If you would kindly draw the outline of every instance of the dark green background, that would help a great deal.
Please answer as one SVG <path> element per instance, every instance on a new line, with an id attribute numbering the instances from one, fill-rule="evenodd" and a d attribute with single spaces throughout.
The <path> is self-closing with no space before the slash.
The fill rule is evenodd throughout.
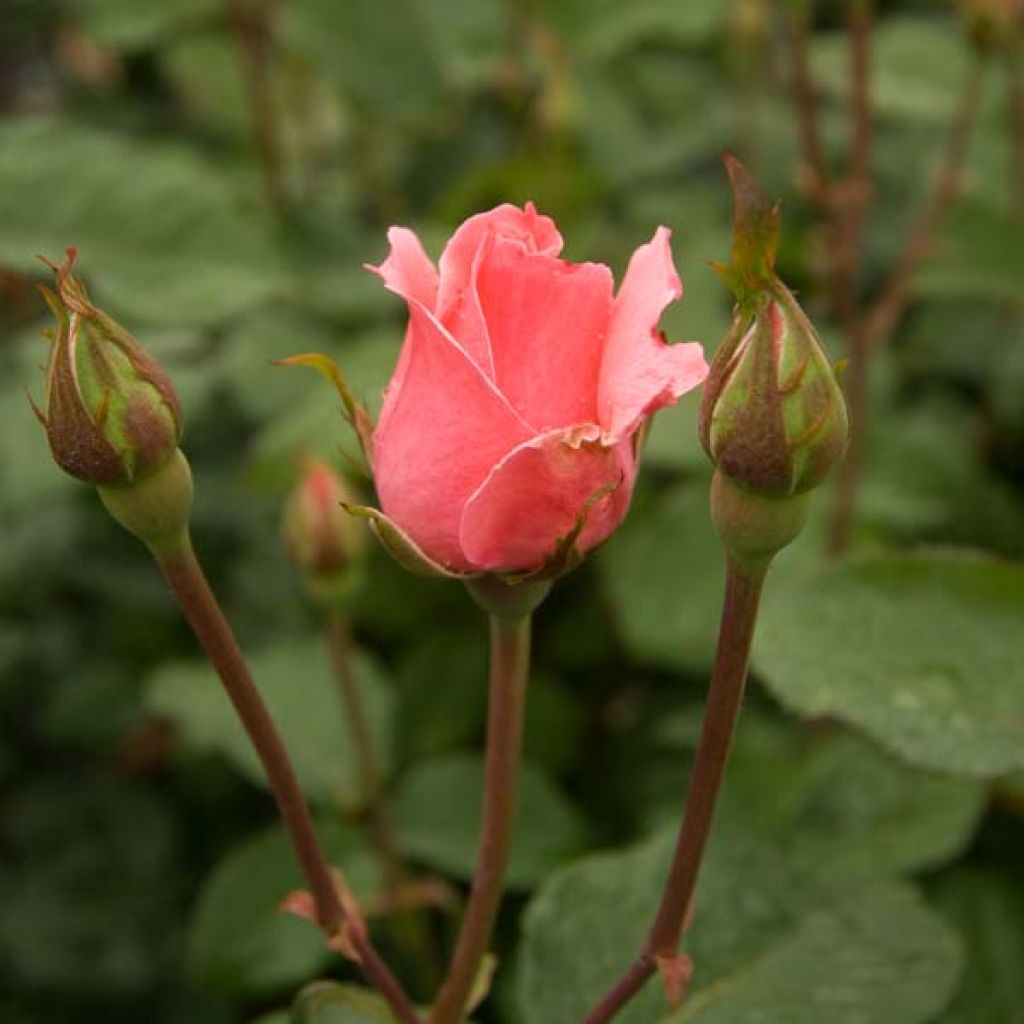
<path id="1" fill-rule="evenodd" d="M 241 58 L 221 0 L 3 0 L 0 4 L 0 1017 L 5 1024 L 276 1021 L 304 981 L 355 977 L 323 955 L 313 929 L 272 911 L 297 878 L 248 750 L 144 550 L 108 520 L 94 495 L 54 469 L 24 393 L 40 394 L 46 312 L 32 285 L 46 276 L 33 258 L 75 244 L 92 294 L 173 371 L 187 416 L 186 450 L 197 474 L 196 543 L 298 757 L 333 853 L 365 895 L 380 884 L 358 817 L 359 789 L 312 611 L 278 544 L 279 511 L 303 451 L 336 459 L 355 449 L 330 388 L 305 371 L 274 369 L 272 359 L 316 347 L 337 357 L 360 395 L 375 408 L 402 336 L 401 304 L 360 266 L 384 258 L 388 224 L 413 226 L 433 256 L 463 217 L 498 202 L 532 200 L 559 223 L 570 259 L 607 261 L 617 271 L 660 222 L 670 226 L 687 294 L 663 321 L 672 340 L 700 340 L 712 354 L 728 323 L 729 297 L 705 261 L 727 256 L 732 208 L 718 154 L 734 150 L 784 203 L 783 272 L 839 357 L 842 341 L 822 302 L 823 240 L 800 180 L 782 6 L 756 0 L 287 0 L 271 5 L 276 36 L 266 65 L 281 177 L 275 202 L 253 136 Z M 818 494 L 810 528 L 773 571 L 754 661 L 753 684 L 688 947 L 697 965 L 693 999 L 674 1020 L 706 1024 L 1018 1024 L 1024 1020 L 1024 493 L 1024 183 L 1012 176 L 1008 64 L 1019 52 L 992 59 L 959 198 L 912 283 L 912 303 L 872 368 L 868 459 L 849 561 L 825 566 L 822 528 L 832 494 Z M 672 821 L 677 820 L 717 623 L 723 566 L 705 511 L 709 470 L 695 437 L 695 395 L 656 420 L 631 516 L 610 544 L 558 585 L 538 614 L 524 809 L 497 946 L 499 978 L 479 1021 L 570 1024 L 630 957 L 655 901 Z M 483 620 L 458 586 L 412 580 L 372 549 L 352 609 L 374 726 L 386 752 L 393 812 L 409 862 L 462 887 L 473 864 L 486 663 Z M 880 2 L 873 46 L 874 188 L 861 289 L 869 295 L 888 270 L 925 197 L 972 54 L 952 4 Z M 843 3 L 815 9 L 811 47 L 829 156 L 839 167 L 848 130 Z M 316 1024 L 386 1020 L 347 990 L 320 990 L 300 1010 Z M 413 962 L 392 929 L 379 942 L 421 999 L 433 966 Z M 424 916 L 428 945 L 446 951 L 455 926 L 451 910 Z M 623 1021 L 650 1024 L 665 1012 L 654 985 Z"/>

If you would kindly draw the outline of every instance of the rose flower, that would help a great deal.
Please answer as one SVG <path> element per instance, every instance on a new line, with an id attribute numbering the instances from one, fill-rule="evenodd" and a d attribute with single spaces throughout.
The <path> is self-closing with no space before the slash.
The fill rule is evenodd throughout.
<path id="1" fill-rule="evenodd" d="M 559 258 L 563 241 L 553 221 L 527 204 L 524 210 L 507 204 L 468 219 L 449 240 L 436 269 L 413 232 L 396 226 L 389 231 L 390 255 L 375 271 L 408 305 L 410 325 L 372 437 L 370 458 L 387 529 L 402 531 L 428 558 L 450 572 L 462 574 L 542 572 L 568 537 L 579 556 L 607 539 L 628 510 L 637 470 L 638 433 L 649 415 L 703 382 L 708 369 L 699 343 L 668 345 L 656 329 L 663 308 L 683 293 L 669 247 L 670 230 L 660 226 L 651 241 L 635 250 L 617 296 L 609 267 L 594 263 L 572 263 Z"/>

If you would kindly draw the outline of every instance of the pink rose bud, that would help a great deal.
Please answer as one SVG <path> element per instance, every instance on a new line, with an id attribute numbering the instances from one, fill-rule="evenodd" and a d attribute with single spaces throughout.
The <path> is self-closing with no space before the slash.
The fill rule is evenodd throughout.
<path id="1" fill-rule="evenodd" d="M 468 219 L 447 243 L 436 268 L 411 230 L 390 229 L 391 255 L 375 272 L 409 305 L 406 339 L 368 447 L 383 514 L 373 512 L 377 532 L 398 556 L 411 545 L 427 563 L 451 574 L 535 575 L 562 571 L 610 535 L 626 515 L 636 477 L 639 433 L 648 417 L 703 381 L 708 369 L 699 343 L 668 345 L 657 329 L 663 308 L 682 294 L 665 226 L 634 252 L 617 295 L 609 267 L 595 263 L 572 263 L 558 257 L 564 243 L 553 222 L 528 203 L 523 210 L 507 204 Z"/>
<path id="2" fill-rule="evenodd" d="M 734 553 L 772 554 L 791 540 L 802 526 L 806 512 L 803 496 L 818 485 L 845 451 L 849 429 L 845 401 L 833 368 L 810 321 L 773 269 L 779 230 L 778 206 L 767 203 L 747 170 L 733 157 L 726 159 L 736 198 L 736 222 L 731 263 L 718 268 L 734 291 L 737 299 L 733 324 L 714 357 L 702 398 L 699 423 L 700 440 L 717 469 L 712 495 L 712 511 L 720 534 Z"/>
<path id="3" fill-rule="evenodd" d="M 288 499 L 282 525 L 282 536 L 285 547 L 294 564 L 314 586 L 335 581 L 345 576 L 365 546 L 365 527 L 344 510 L 354 503 L 353 495 L 342 478 L 330 465 L 310 458 Z"/>
<path id="4" fill-rule="evenodd" d="M 77 250 L 70 248 L 62 265 L 48 264 L 55 273 L 57 291 L 42 290 L 57 319 L 46 375 L 46 410 L 40 414 L 55 462 L 73 477 L 95 485 L 126 485 L 161 468 L 176 452 L 183 428 L 179 402 L 169 376 L 125 329 L 91 303 L 84 287 L 71 273 Z"/>

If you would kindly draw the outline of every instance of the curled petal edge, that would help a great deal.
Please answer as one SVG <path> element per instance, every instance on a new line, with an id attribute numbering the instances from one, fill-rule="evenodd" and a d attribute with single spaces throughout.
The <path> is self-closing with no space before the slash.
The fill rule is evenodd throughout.
<path id="1" fill-rule="evenodd" d="M 550 580 L 555 580 L 580 565 L 588 553 L 581 552 L 577 544 L 587 524 L 590 510 L 599 502 L 616 491 L 625 480 L 625 475 L 621 473 L 617 480 L 600 488 L 588 497 L 570 530 L 557 541 L 538 569 L 520 573 L 497 573 L 505 582 L 513 585 Z"/>

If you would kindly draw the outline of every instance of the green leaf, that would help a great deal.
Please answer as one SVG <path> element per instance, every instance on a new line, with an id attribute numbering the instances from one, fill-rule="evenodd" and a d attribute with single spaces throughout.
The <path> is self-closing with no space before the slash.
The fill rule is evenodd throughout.
<path id="1" fill-rule="evenodd" d="M 310 798 L 319 802 L 354 806 L 360 802 L 359 776 L 355 750 L 345 722 L 340 699 L 324 645 L 318 637 L 284 641 L 253 651 L 247 661 L 289 750 L 301 784 Z M 264 772 L 214 672 L 204 661 L 192 660 L 163 664 L 146 683 L 145 701 L 150 710 L 172 719 L 190 749 L 225 756 L 251 781 L 266 786 Z M 367 716 L 385 771 L 390 759 L 392 696 L 381 667 L 365 653 L 356 651 L 353 668 L 361 685 Z"/>
<path id="2" fill-rule="evenodd" d="M 791 856 L 805 864 L 829 862 L 834 872 L 854 877 L 868 877 L 933 868 L 955 858 L 969 844 L 988 801 L 988 787 L 980 782 L 914 768 L 857 735 L 844 732 L 809 732 L 790 719 L 776 720 L 748 706 L 741 718 L 716 821 L 721 828 L 741 832 L 746 829 L 790 846 Z M 699 726 L 697 714 L 664 719 L 658 739 L 663 753 L 675 749 L 675 755 L 661 771 L 666 783 L 646 818 L 658 824 L 679 820 L 681 791 L 686 772 L 679 756 L 681 746 L 689 752 L 695 747 Z"/>
<path id="3" fill-rule="evenodd" d="M 959 966 L 958 946 L 952 933 L 904 886 L 886 880 L 854 885 L 826 861 L 794 861 L 787 841 L 766 843 L 747 828 L 714 833 L 701 877 L 694 919 L 684 947 L 694 964 L 690 1001 L 676 1020 L 688 1019 L 739 1022 L 761 1020 L 791 1024 L 820 1024 L 824 1021 L 870 1021 L 874 1024 L 913 1024 L 927 1020 L 948 1000 Z M 519 985 L 523 1024 L 556 1024 L 579 1019 L 636 954 L 652 918 L 675 837 L 673 828 L 630 850 L 590 857 L 550 878 L 532 901 L 526 915 Z M 624 1024 L 645 1024 L 665 1018 L 665 997 L 654 981 L 616 1018 Z M 848 1017 L 823 1015 L 821 1005 L 842 1006 Z M 760 1005 L 760 1017 L 749 1015 L 760 997 L 778 1002 Z M 833 969 L 822 974 L 815 966 L 826 956 Z"/>
<path id="4" fill-rule="evenodd" d="M 407 856 L 463 879 L 472 878 L 478 850 L 483 783 L 483 763 L 480 757 L 453 755 L 416 764 L 402 781 L 394 802 L 394 821 L 400 846 Z M 524 765 L 520 782 L 517 818 L 507 876 L 508 886 L 519 889 L 531 887 L 552 868 L 581 850 L 586 844 L 586 827 L 579 813 L 544 776 L 529 765 Z"/>
<path id="5" fill-rule="evenodd" d="M 585 755 L 586 723 L 575 691 L 552 677 L 534 672 L 530 681 L 530 694 L 526 712 L 524 739 L 524 756 L 533 765 L 553 775 L 569 774 Z"/>
<path id="6" fill-rule="evenodd" d="M 289 988 L 309 979 L 333 959 L 318 928 L 279 907 L 289 892 L 306 887 L 289 839 L 282 827 L 274 827 L 230 851 L 207 879 L 197 899 L 190 926 L 189 962 L 192 972 L 205 985 L 236 997 L 262 995 Z M 357 899 L 375 894 L 380 881 L 378 869 L 361 835 L 333 824 L 320 824 L 318 834 L 328 860 L 341 867 Z"/>
<path id="7" fill-rule="evenodd" d="M 204 127 L 209 126 L 235 144 L 249 145 L 251 133 L 251 112 L 246 92 L 237 40 L 227 31 L 189 35 L 175 41 L 173 45 L 162 47 L 160 53 L 161 66 L 192 118 Z M 272 95 L 274 107 L 282 106 L 279 97 Z M 281 81 L 280 77 L 272 74 L 271 85 Z"/>
<path id="8" fill-rule="evenodd" d="M 178 30 L 219 14 L 223 8 L 219 0 L 76 0 L 75 11 L 83 31 L 103 43 L 128 49 L 138 49 L 154 45 Z"/>
<path id="9" fill-rule="evenodd" d="M 117 316 L 165 323 L 212 324 L 281 294 L 288 285 L 270 242 L 269 230 L 253 212 L 244 210 L 232 182 L 183 145 L 135 141 L 61 120 L 23 119 L 0 124 L 0 220 L 5 226 L 0 242 L 0 263 L 28 273 L 37 270 L 36 253 L 58 259 L 67 245 L 76 244 L 81 249 L 80 270 L 93 289 L 95 299 Z"/>
<path id="10" fill-rule="evenodd" d="M 469 85 L 486 82 L 498 72 L 507 41 L 507 11 L 499 0 L 418 0 L 417 7 L 433 40 L 438 61 L 447 81 L 457 85 Z"/>
<path id="11" fill-rule="evenodd" d="M 856 876 L 915 871 L 934 867 L 957 856 L 968 845 L 987 804 L 987 788 L 977 782 L 914 769 L 855 735 L 843 734 L 812 740 L 801 732 L 797 743 L 791 739 L 766 757 L 762 751 L 747 753 L 755 744 L 738 749 L 729 792 L 738 813 L 736 828 L 764 822 L 766 814 L 774 812 L 773 827 L 783 842 L 786 836 L 798 836 L 799 856 L 809 863 L 826 858 L 834 871 Z"/>
<path id="12" fill-rule="evenodd" d="M 943 120 L 952 109 L 968 69 L 970 54 L 952 18 L 902 16 L 884 18 L 872 33 L 872 108 L 881 115 Z M 846 98 L 849 89 L 848 40 L 844 31 L 816 33 L 812 46 L 812 67 L 817 80 L 823 88 L 837 97 Z"/>
<path id="13" fill-rule="evenodd" d="M 731 115 L 733 107 L 729 93 L 721 87 L 721 78 L 700 62 L 680 60 L 677 52 L 653 50 L 645 54 L 643 62 L 629 61 L 624 69 L 616 67 L 583 68 L 577 88 L 579 132 L 589 161 L 608 181 L 621 186 L 624 193 L 643 190 L 659 178 L 677 176 L 693 162 L 701 161 L 723 144 L 722 125 Z M 668 210 L 665 218 L 674 223 L 677 212 Z M 692 115 L 698 108 L 702 113 L 699 118 Z"/>
<path id="14" fill-rule="evenodd" d="M 355 985 L 341 985 L 329 982 L 318 982 L 309 986 L 300 993 L 295 1002 L 290 1019 L 290 1024 L 394 1024 L 394 1018 L 382 997 L 373 992 Z"/>
<path id="15" fill-rule="evenodd" d="M 991 471 L 979 446 L 977 411 L 961 401 L 933 396 L 928 400 L 877 411 L 870 430 L 867 462 L 858 503 L 858 519 L 895 540 L 936 539 L 984 548 L 994 553 L 1016 557 L 1024 554 L 1024 509 L 1011 485 Z M 979 372 L 1013 387 L 1013 372 L 1009 362 L 979 352 L 977 359 L 988 362 Z M 972 345 L 981 350 L 981 326 L 976 317 L 973 321 Z M 999 339 L 1002 349 L 1013 345 L 1014 338 L 1004 333 Z"/>
<path id="16" fill-rule="evenodd" d="M 935 901 L 942 912 L 960 931 L 965 941 L 966 963 L 960 986 L 950 1006 L 937 1019 L 936 1024 L 1024 1024 L 1024 976 L 1019 968 L 1024 961 L 1024 897 L 1018 876 L 991 870 L 985 872 L 961 868 L 939 879 L 935 893 Z"/>
<path id="17" fill-rule="evenodd" d="M 931 553 L 882 556 L 842 564 L 810 577 L 782 577 L 767 589 L 755 647 L 755 666 L 771 691 L 791 709 L 807 716 L 833 715 L 858 727 L 901 756 L 923 766 L 965 775 L 992 776 L 1024 766 L 1024 632 L 1019 628 L 1024 612 L 1024 569 L 969 554 Z"/>
<path id="18" fill-rule="evenodd" d="M 1024 235 L 1018 223 L 992 203 L 980 198 L 968 198 L 960 201 L 940 230 L 928 258 L 914 277 L 913 284 L 918 294 L 943 298 L 966 297 L 992 302 L 1001 301 L 1024 307 L 1021 285 L 1021 268 L 1024 264 Z"/>
<path id="19" fill-rule="evenodd" d="M 398 0 L 384 7 L 373 0 L 349 0 L 340 4 L 330 0 L 294 0 L 283 10 L 282 33 L 289 46 L 313 58 L 324 75 L 334 81 L 361 109 L 376 116 L 405 122 L 421 119 L 436 111 L 445 94 L 427 22 L 416 0 Z"/>
<path id="20" fill-rule="evenodd" d="M 690 0 L 683 4 L 667 0 L 637 0 L 629 4 L 618 3 L 613 0 L 568 0 L 543 10 L 544 15 L 555 22 L 572 48 L 585 57 L 601 59 L 612 57 L 632 46 L 651 41 L 689 45 L 707 43 L 725 28 L 727 8 L 716 0 Z"/>
<path id="21" fill-rule="evenodd" d="M 396 673 L 398 696 L 397 721 L 398 743 L 402 759 L 412 761 L 464 747 L 483 734 L 487 700 L 487 649 L 479 629 L 448 632 L 430 631 L 416 638 Z M 452 658 L 452 650 L 458 650 L 460 656 Z"/>
<path id="22" fill-rule="evenodd" d="M 676 487 L 645 503 L 640 500 L 614 539 L 595 559 L 621 637 L 629 653 L 639 661 L 663 666 L 699 669 L 711 664 L 724 584 L 724 559 L 710 520 L 706 485 L 695 483 Z"/>
<path id="23" fill-rule="evenodd" d="M 253 1024 L 292 1024 L 292 1018 L 290 1010 L 278 1010 L 262 1015 L 251 1023 Z"/>
<path id="24" fill-rule="evenodd" d="M 47 345 L 41 337 L 15 337 L 8 339 L 13 344 L 0 360 L 0 523 L 10 521 L 12 529 L 15 515 L 20 517 L 19 527 L 25 528 L 32 516 L 24 516 L 25 510 L 34 515 L 44 505 L 56 507 L 82 488 L 57 468 L 50 453 L 45 432 L 32 413 L 26 394 L 33 393 L 38 403 L 43 399 L 43 374 L 39 368 L 46 360 Z M 12 539 L 10 557 L 15 553 Z"/>
<path id="25" fill-rule="evenodd" d="M 5 853 L 0 873 L 0 954 L 7 976 L 31 990 L 81 1008 L 114 991 L 122 998 L 152 993 L 166 970 L 167 958 L 177 939 L 175 922 L 185 871 L 180 859 L 181 837 L 171 808 L 151 790 L 138 785 L 63 772 L 20 782 L 5 802 L 0 838 Z"/>
<path id="26" fill-rule="evenodd" d="M 779 938 L 756 962 L 719 979 L 666 1019 L 673 1024 L 752 1024 L 769 1019 L 775 1024 L 864 1024 L 924 1024 L 948 998 L 960 953 L 956 938 L 925 907 L 910 886 L 882 882 L 875 887 L 850 895 L 832 906 L 808 914 L 792 932 Z"/>

